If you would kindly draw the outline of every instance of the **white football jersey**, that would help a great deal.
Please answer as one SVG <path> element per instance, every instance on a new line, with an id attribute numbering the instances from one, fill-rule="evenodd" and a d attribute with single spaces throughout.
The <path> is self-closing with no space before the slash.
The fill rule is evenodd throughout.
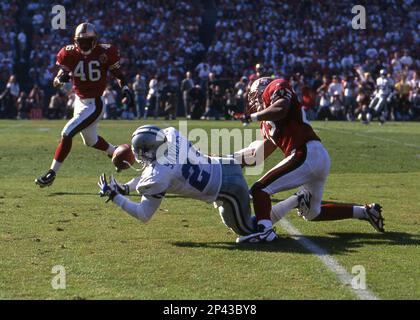
<path id="1" fill-rule="evenodd" d="M 164 159 L 160 158 L 145 168 L 140 177 L 133 180 L 129 183 L 130 188 L 136 183 L 135 188 L 139 194 L 147 196 L 153 196 L 160 197 L 167 193 L 175 194 L 208 202 L 216 201 L 221 185 L 222 178 L 221 165 L 218 158 L 208 156 L 203 154 L 193 146 L 191 142 L 181 135 L 179 131 L 172 127 L 162 130 L 167 138 L 168 144 L 168 150 L 165 154 Z"/>
<path id="2" fill-rule="evenodd" d="M 379 97 L 386 97 L 391 93 L 393 85 L 392 81 L 388 77 L 384 78 L 383 77 L 379 77 L 377 80 L 377 93 Z"/>

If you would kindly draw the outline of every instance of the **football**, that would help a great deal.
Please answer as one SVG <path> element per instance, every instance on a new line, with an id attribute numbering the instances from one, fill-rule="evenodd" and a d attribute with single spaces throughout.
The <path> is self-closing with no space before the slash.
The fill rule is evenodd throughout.
<path id="1" fill-rule="evenodd" d="M 135 160 L 134 154 L 133 153 L 129 144 L 124 144 L 119 146 L 118 146 L 114 152 L 112 157 L 112 161 L 115 166 L 118 170 L 123 170 L 127 169 L 132 165 L 134 164 Z"/>

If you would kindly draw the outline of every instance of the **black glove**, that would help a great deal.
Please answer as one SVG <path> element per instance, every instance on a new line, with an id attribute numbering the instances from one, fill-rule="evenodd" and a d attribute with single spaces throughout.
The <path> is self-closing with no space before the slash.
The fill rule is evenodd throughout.
<path id="1" fill-rule="evenodd" d="M 127 99 L 127 104 L 129 107 L 133 107 L 134 105 L 134 99 L 132 91 L 126 84 L 122 89 L 123 96 Z"/>
<path id="2" fill-rule="evenodd" d="M 102 174 L 98 183 L 98 185 L 100 189 L 99 193 L 100 197 L 107 197 L 109 198 L 105 201 L 108 202 L 114 198 L 118 193 L 117 189 L 114 183 L 111 181 L 110 184 L 107 183 L 106 176 L 105 174 Z M 113 179 L 112 175 L 111 177 L 111 180 Z"/>
<path id="3" fill-rule="evenodd" d="M 64 71 L 57 77 L 60 82 L 63 83 L 68 83 L 70 80 L 70 76 L 69 72 L 65 71 Z"/>

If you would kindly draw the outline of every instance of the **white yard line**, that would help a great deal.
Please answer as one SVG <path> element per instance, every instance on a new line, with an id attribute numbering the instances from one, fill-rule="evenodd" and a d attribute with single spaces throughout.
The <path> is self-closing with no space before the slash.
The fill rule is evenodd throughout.
<path id="1" fill-rule="evenodd" d="M 24 125 L 20 123 L 19 124 L 15 124 L 7 127 L 0 128 L 0 132 L 5 131 L 9 131 L 7 130 L 18 128 L 16 127 L 21 127 Z"/>
<path id="2" fill-rule="evenodd" d="M 345 268 L 336 261 L 333 257 L 329 255 L 327 251 L 319 246 L 309 239 L 303 236 L 299 230 L 295 228 L 292 224 L 285 219 L 281 219 L 279 222 L 282 227 L 289 233 L 291 237 L 297 241 L 305 248 L 309 251 L 316 255 L 327 268 L 331 271 L 336 274 L 337 278 L 355 294 L 359 299 L 364 300 L 377 300 L 381 299 L 374 294 L 374 293 L 367 289 L 364 290 L 360 289 L 354 289 L 351 284 L 352 279 L 353 277 L 347 272 Z"/>
<path id="3" fill-rule="evenodd" d="M 399 144 L 400 145 L 402 145 L 413 148 L 420 149 L 420 146 L 418 145 L 407 143 L 393 139 L 385 138 L 380 137 L 367 134 L 363 134 L 356 132 L 349 132 L 345 130 L 336 129 L 323 127 L 314 127 L 315 129 L 320 130 L 324 130 L 341 133 L 367 138 L 371 139 L 375 139 L 381 141 Z"/>

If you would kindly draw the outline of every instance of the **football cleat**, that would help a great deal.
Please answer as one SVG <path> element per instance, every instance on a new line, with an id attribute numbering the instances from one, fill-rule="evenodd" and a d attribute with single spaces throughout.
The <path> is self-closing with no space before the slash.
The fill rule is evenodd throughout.
<path id="1" fill-rule="evenodd" d="M 366 220 L 379 232 L 385 232 L 384 227 L 384 219 L 382 216 L 382 208 L 379 204 L 373 203 L 371 204 L 366 204 L 365 207 L 365 214 L 366 218 L 362 218 L 362 220 Z"/>
<path id="2" fill-rule="evenodd" d="M 311 197 L 312 197 L 311 193 L 307 190 L 306 189 L 302 189 L 295 193 L 295 194 L 298 198 L 298 204 L 296 208 L 299 216 L 303 216 L 308 215 L 308 214 L 310 210 Z"/>
<path id="3" fill-rule="evenodd" d="M 35 178 L 35 183 L 41 187 L 42 188 L 52 185 L 53 181 L 54 182 L 56 175 L 56 173 L 51 169 L 49 169 L 47 173 L 44 175 L 36 179 Z"/>
<path id="4" fill-rule="evenodd" d="M 258 225 L 258 232 L 248 235 L 239 237 L 236 239 L 236 243 L 253 243 L 266 242 L 270 242 L 278 238 L 278 236 L 275 231 L 272 227 L 266 228 L 262 225 Z"/>

